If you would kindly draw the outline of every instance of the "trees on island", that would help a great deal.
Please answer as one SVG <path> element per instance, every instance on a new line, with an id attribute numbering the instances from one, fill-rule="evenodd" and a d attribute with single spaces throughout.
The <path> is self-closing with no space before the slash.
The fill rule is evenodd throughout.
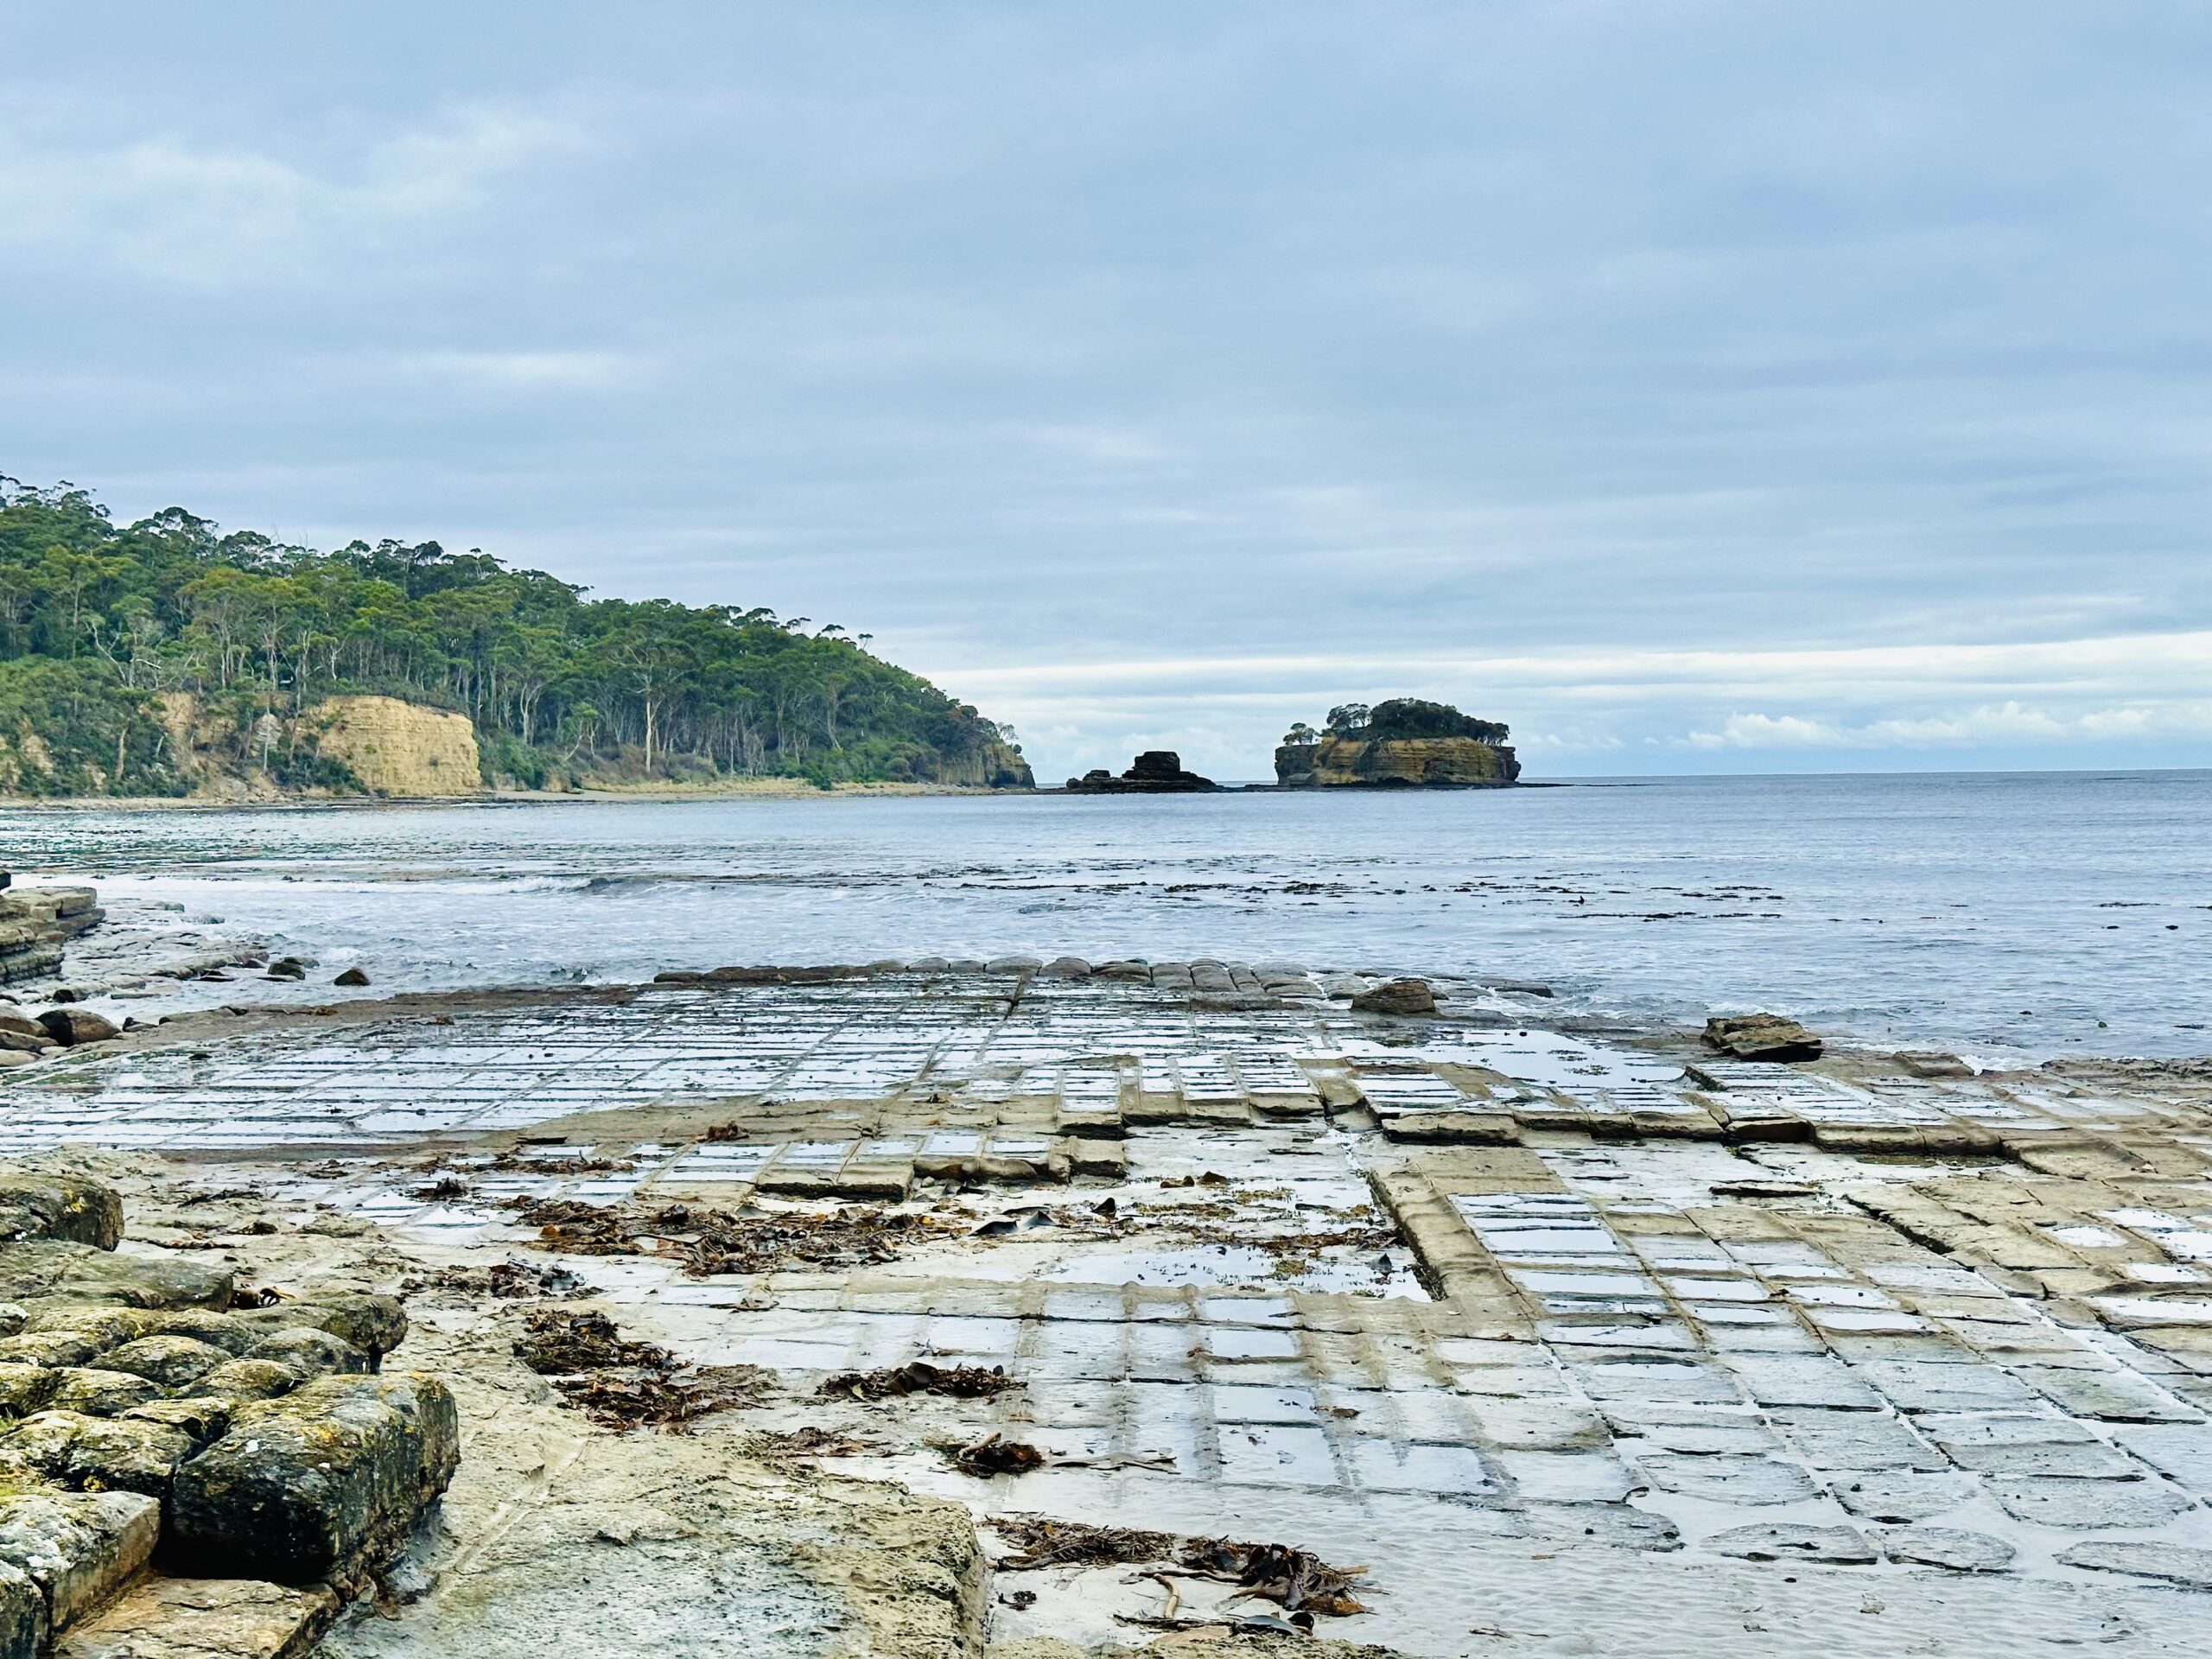
<path id="1" fill-rule="evenodd" d="M 1323 731 L 1318 733 L 1303 721 L 1294 725 L 1282 739 L 1284 747 L 1302 747 L 1318 745 L 1325 737 L 1359 741 L 1459 737 L 1499 746 L 1510 741 L 1508 725 L 1465 715 L 1451 705 L 1414 698 L 1395 698 L 1374 705 L 1351 702 L 1329 709 Z"/>
<path id="2" fill-rule="evenodd" d="M 377 691 L 467 714 L 475 723 L 488 772 L 537 785 L 564 771 L 673 776 L 803 776 L 823 784 L 849 779 L 1026 783 L 1011 734 L 919 677 L 874 655 L 840 626 L 779 619 L 766 608 L 588 599 L 583 589 L 540 571 L 513 569 L 478 550 L 452 554 L 437 543 L 357 542 L 327 553 L 219 526 L 176 507 L 121 527 L 86 493 L 66 484 L 39 489 L 0 477 L 0 758 L 14 773 L 0 788 L 54 793 L 161 793 L 182 787 L 162 695 L 188 692 L 196 721 L 241 763 L 260 765 L 280 782 L 334 781 L 298 740 L 299 715 L 331 694 Z"/>

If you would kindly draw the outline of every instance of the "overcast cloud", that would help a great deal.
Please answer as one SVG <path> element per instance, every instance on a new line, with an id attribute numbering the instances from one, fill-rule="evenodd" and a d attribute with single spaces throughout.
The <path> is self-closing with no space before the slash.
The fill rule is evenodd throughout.
<path id="1" fill-rule="evenodd" d="M 128 518 L 173 504 L 320 545 L 386 534 L 481 548 L 616 594 L 732 601 L 841 623 L 1017 727 L 1047 779 L 1163 745 L 1220 777 L 1258 777 L 1282 728 L 1344 699 L 1418 692 L 1512 722 L 1532 772 L 2212 764 L 2212 9 L 2200 4 L 1641 0 L 1402 5 L 1092 5 L 17 7 L 0 77 L 0 472 L 89 486 Z"/>

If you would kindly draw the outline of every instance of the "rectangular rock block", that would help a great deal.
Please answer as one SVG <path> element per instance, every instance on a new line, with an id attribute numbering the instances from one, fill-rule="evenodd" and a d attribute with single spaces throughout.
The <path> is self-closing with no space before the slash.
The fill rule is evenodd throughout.
<path id="1" fill-rule="evenodd" d="M 443 1491 L 459 1462 L 458 1420 L 452 1395 L 442 1383 L 427 1375 L 401 1372 L 380 1376 L 321 1377 L 281 1398 L 242 1406 L 223 1437 L 177 1467 L 171 1488 L 169 1544 L 188 1567 L 297 1584 L 329 1577 L 342 1582 L 357 1579 L 400 1547 L 428 1503 Z"/>
<path id="2" fill-rule="evenodd" d="M 83 1176 L 0 1168 L 0 1242 L 13 1243 L 29 1239 L 49 1239 L 88 1245 L 101 1250 L 113 1250 L 122 1236 L 124 1218 L 121 1198 L 114 1188 Z"/>
<path id="3" fill-rule="evenodd" d="M 326 1586 L 292 1587 L 252 1580 L 215 1580 L 157 1577 L 140 1583 L 108 1608 L 61 1637 L 53 1649 L 53 1659 L 299 1659 L 311 1651 L 340 1609 L 339 1599 Z"/>
<path id="4" fill-rule="evenodd" d="M 159 1501 L 134 1492 L 105 1491 L 44 1496 L 16 1496 L 0 1500 L 0 1560 L 28 1574 L 45 1596 L 50 1629 L 59 1631 L 113 1597 L 150 1559 L 160 1529 Z"/>

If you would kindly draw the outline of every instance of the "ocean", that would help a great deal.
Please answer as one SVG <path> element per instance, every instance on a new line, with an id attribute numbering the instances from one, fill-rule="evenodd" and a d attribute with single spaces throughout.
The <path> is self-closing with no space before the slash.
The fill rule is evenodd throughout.
<path id="1" fill-rule="evenodd" d="M 2212 771 L 1624 779 L 1518 791 L 1142 797 L 865 797 L 240 809 L 15 808 L 0 813 L 0 863 L 23 874 L 94 881 L 121 922 L 186 928 L 213 916 L 332 969 L 359 962 L 383 991 L 638 979 L 664 968 L 1008 954 L 1294 961 L 1316 968 L 1460 973 L 1545 982 L 1565 1009 L 1694 1024 L 1713 1012 L 1769 1007 L 1835 1036 L 2009 1059 L 2083 1053 L 2170 1056 L 2212 1052 Z"/>

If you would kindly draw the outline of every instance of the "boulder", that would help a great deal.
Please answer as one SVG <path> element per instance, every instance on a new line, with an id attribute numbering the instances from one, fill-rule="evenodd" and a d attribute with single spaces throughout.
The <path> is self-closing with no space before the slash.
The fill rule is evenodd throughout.
<path id="1" fill-rule="evenodd" d="M 242 1406 L 222 1437 L 177 1467 L 170 1491 L 171 1541 L 181 1559 L 220 1573 L 299 1583 L 329 1578 L 355 1582 L 396 1554 L 426 1506 L 444 1491 L 458 1463 L 458 1419 L 453 1396 L 442 1383 L 422 1373 L 318 1378 L 283 1398 Z"/>
<path id="2" fill-rule="evenodd" d="M 145 1255 L 100 1250 L 85 1244 L 34 1239 L 0 1250 L 0 1300 L 22 1301 L 46 1296 L 103 1301 L 149 1309 L 229 1306 L 235 1280 L 229 1269 L 183 1256 Z"/>
<path id="3" fill-rule="evenodd" d="M 115 1601 L 60 1639 L 54 1648 L 54 1659 L 296 1659 L 310 1652 L 342 1607 L 339 1597 L 325 1586 L 293 1587 L 242 1579 L 183 1579 L 157 1575 L 142 1579 Z M 0 1654 L 12 1653 L 0 1639 Z"/>
<path id="4" fill-rule="evenodd" d="M 160 1385 L 136 1374 L 94 1366 L 64 1369 L 57 1372 L 58 1382 L 49 1408 L 99 1417 L 111 1417 L 131 1407 L 143 1404 L 160 1395 Z"/>
<path id="5" fill-rule="evenodd" d="M 237 1311 L 230 1316 L 232 1325 L 264 1334 L 302 1328 L 324 1331 L 367 1354 L 372 1363 L 400 1344 L 408 1331 L 407 1314 L 394 1296 L 363 1292 L 332 1291 L 308 1294 L 280 1301 L 266 1308 Z"/>
<path id="6" fill-rule="evenodd" d="M 346 969 L 334 976 L 332 982 L 336 986 L 348 988 L 365 988 L 371 984 L 370 976 L 360 967 L 355 966 Z"/>
<path id="7" fill-rule="evenodd" d="M 302 1326 L 280 1332 L 257 1343 L 247 1356 L 250 1359 L 271 1360 L 292 1368 L 303 1376 L 329 1374 L 366 1374 L 373 1369 L 367 1354 L 353 1344 L 321 1329 Z"/>
<path id="8" fill-rule="evenodd" d="M 114 1250 L 123 1234 L 124 1213 L 120 1196 L 112 1187 L 79 1176 L 0 1169 L 0 1243 L 30 1239 L 58 1240 L 90 1246 L 99 1250 Z"/>
<path id="9" fill-rule="evenodd" d="M 121 1027 L 98 1013 L 76 1006 L 53 1007 L 38 1016 L 39 1022 L 56 1045 L 69 1046 L 109 1039 L 121 1034 Z"/>
<path id="10" fill-rule="evenodd" d="M 1065 955 L 1048 963 L 1038 971 L 1040 977 L 1057 980 L 1077 980 L 1090 977 L 1092 972 L 1090 964 L 1083 958 Z"/>
<path id="11" fill-rule="evenodd" d="M 1428 982 L 1417 977 L 1393 978 L 1352 997 L 1351 1006 L 1357 1011 L 1401 1016 L 1430 1014 L 1436 1013 L 1436 999 Z"/>
<path id="12" fill-rule="evenodd" d="M 130 1373 L 160 1385 L 163 1389 L 175 1389 L 194 1382 L 232 1357 L 221 1347 L 184 1335 L 163 1334 L 146 1337 L 123 1344 L 103 1356 L 100 1363 L 110 1370 Z"/>
<path id="13" fill-rule="evenodd" d="M 219 1437 L 227 1428 L 237 1402 L 206 1395 L 194 1395 L 184 1397 L 156 1400 L 128 1408 L 118 1414 L 124 1420 L 146 1422 L 180 1430 L 198 1446 Z"/>
<path id="14" fill-rule="evenodd" d="M 160 1529 L 160 1503 L 152 1497 L 130 1492 L 106 1491 L 78 1494 L 22 1495 L 0 1498 L 0 1560 L 28 1575 L 44 1592 L 51 1628 L 58 1631 L 112 1597 L 150 1559 Z"/>
<path id="15" fill-rule="evenodd" d="M 158 1498 L 168 1493 L 175 1468 L 194 1449 L 191 1436 L 173 1426 L 129 1419 L 105 1419 L 64 1410 L 45 1410 L 22 1420 L 0 1442 L 0 1452 L 12 1455 L 41 1477 L 73 1490 L 111 1490 L 138 1492 Z"/>
<path id="16" fill-rule="evenodd" d="M 273 1399 L 293 1391 L 305 1378 L 305 1374 L 293 1366 L 275 1359 L 240 1358 L 229 1361 L 207 1373 L 194 1386 L 209 1395 L 238 1402 Z"/>
<path id="17" fill-rule="evenodd" d="M 1719 1016 L 1708 1019 L 1702 1037 L 1707 1045 L 1738 1059 L 1775 1062 L 1816 1060 L 1822 1052 L 1822 1040 L 1791 1018 L 1766 1013 L 1738 1016 Z"/>
<path id="18" fill-rule="evenodd" d="M 48 1404 L 59 1382 L 60 1372 L 53 1368 L 25 1363 L 0 1363 L 0 1419 L 14 1420 L 43 1408 Z"/>

